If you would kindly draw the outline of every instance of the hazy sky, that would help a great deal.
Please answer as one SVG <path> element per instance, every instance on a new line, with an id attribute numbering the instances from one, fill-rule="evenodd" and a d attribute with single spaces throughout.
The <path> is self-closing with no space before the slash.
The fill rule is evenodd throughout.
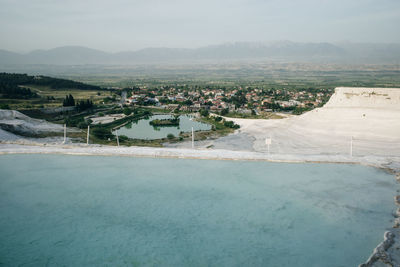
<path id="1" fill-rule="evenodd" d="M 189 48 L 238 41 L 259 41 L 288 40 L 304 42 L 331 42 L 342 41 L 365 42 L 400 42 L 400 0 L 228 0 L 109 0 L 0 0 L 0 49 L 22 52 L 41 48 L 46 49 L 68 45 L 80 45 L 112 52 L 128 50 L 135 50 L 146 47 L 185 47 Z"/>

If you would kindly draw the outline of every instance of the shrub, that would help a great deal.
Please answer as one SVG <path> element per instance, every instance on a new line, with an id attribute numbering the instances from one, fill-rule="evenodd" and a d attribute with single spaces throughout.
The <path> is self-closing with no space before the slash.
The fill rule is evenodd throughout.
<path id="1" fill-rule="evenodd" d="M 222 119 L 222 117 L 218 116 L 219 117 L 215 117 L 214 119 L 216 122 L 220 122 Z"/>
<path id="2" fill-rule="evenodd" d="M 234 124 L 234 122 L 232 121 L 225 121 L 224 124 L 224 126 L 231 128 L 233 128 Z"/>
<path id="3" fill-rule="evenodd" d="M 229 109 L 226 108 L 226 109 L 221 110 L 220 115 L 223 116 L 227 115 L 229 113 Z"/>
<path id="4" fill-rule="evenodd" d="M 125 114 L 127 116 L 131 114 L 132 112 L 130 108 L 126 107 L 123 109 L 123 114 Z"/>
<path id="5" fill-rule="evenodd" d="M 209 113 L 209 111 L 205 109 L 204 109 L 200 111 L 200 115 L 204 117 L 208 117 Z"/>
<path id="6" fill-rule="evenodd" d="M 9 105 L 7 104 L 1 104 L 0 107 L 0 109 L 10 109 Z"/>
<path id="7" fill-rule="evenodd" d="M 129 138 L 125 135 L 119 135 L 118 137 L 120 142 L 124 142 L 128 141 Z"/>
<path id="8" fill-rule="evenodd" d="M 114 137 L 113 136 L 113 135 L 110 130 L 109 130 L 105 128 L 95 128 L 92 130 L 92 134 L 98 138 L 102 139 L 106 139 Z"/>
<path id="9" fill-rule="evenodd" d="M 232 121 L 225 121 L 224 124 L 225 127 L 227 127 L 235 129 L 239 129 L 240 127 L 240 125 L 236 124 Z"/>
<path id="10" fill-rule="evenodd" d="M 93 107 L 93 102 L 91 100 L 87 99 L 86 101 L 82 100 L 79 101 L 76 105 L 78 110 L 81 111 L 88 109 L 94 108 Z"/>
<path id="11" fill-rule="evenodd" d="M 82 121 L 78 123 L 77 126 L 78 128 L 83 129 L 87 127 L 89 125 L 84 121 Z"/>

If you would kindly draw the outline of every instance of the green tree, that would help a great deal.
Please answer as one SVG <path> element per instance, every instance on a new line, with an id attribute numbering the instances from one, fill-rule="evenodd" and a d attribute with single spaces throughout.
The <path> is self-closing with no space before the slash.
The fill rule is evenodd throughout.
<path id="1" fill-rule="evenodd" d="M 225 127 L 227 127 L 235 129 L 239 129 L 241 127 L 237 124 L 236 124 L 232 121 L 225 121 L 224 124 Z"/>
<path id="2" fill-rule="evenodd" d="M 188 106 L 192 105 L 193 104 L 192 100 L 189 99 L 185 101 L 184 104 Z"/>
<path id="3" fill-rule="evenodd" d="M 222 120 L 223 118 L 219 116 L 218 116 L 213 119 L 217 122 L 223 121 Z"/>
<path id="4" fill-rule="evenodd" d="M 67 95 L 65 99 L 63 101 L 63 106 L 75 106 L 75 101 L 72 95 L 70 94 L 68 95 Z"/>
<path id="5" fill-rule="evenodd" d="M 123 113 L 127 116 L 131 114 L 132 112 L 132 110 L 130 108 L 126 107 L 123 109 Z"/>
<path id="6" fill-rule="evenodd" d="M 229 109 L 227 108 L 223 109 L 222 109 L 220 113 L 221 116 L 224 116 L 228 114 L 229 113 Z"/>
<path id="7" fill-rule="evenodd" d="M 92 130 L 92 134 L 97 137 L 101 139 L 104 139 L 113 138 L 114 135 L 113 135 L 109 129 L 98 127 L 99 128 L 95 128 Z"/>
<path id="8" fill-rule="evenodd" d="M 77 106 L 77 109 L 81 111 L 92 108 L 93 106 L 93 102 L 91 100 L 87 99 L 86 101 L 82 100 L 79 101 L 76 106 Z"/>
<path id="9" fill-rule="evenodd" d="M 1 104 L 0 107 L 0 109 L 10 109 L 10 106 L 7 104 Z"/>
<path id="10" fill-rule="evenodd" d="M 208 117 L 209 115 L 209 111 L 207 109 L 204 109 L 200 110 L 200 115 L 204 117 Z"/>

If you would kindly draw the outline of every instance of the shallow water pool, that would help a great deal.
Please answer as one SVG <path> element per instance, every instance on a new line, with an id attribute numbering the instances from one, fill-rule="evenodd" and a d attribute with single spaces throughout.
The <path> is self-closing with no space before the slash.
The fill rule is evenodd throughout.
<path id="1" fill-rule="evenodd" d="M 142 119 L 138 121 L 134 121 L 129 123 L 118 130 L 118 135 L 124 135 L 130 138 L 137 139 L 157 139 L 166 138 L 168 134 L 172 134 L 177 137 L 182 132 L 191 132 L 193 126 L 194 131 L 205 131 L 211 129 L 211 125 L 194 120 L 194 117 L 187 115 L 180 115 L 179 117 L 180 121 L 179 126 L 163 126 L 155 127 L 149 124 L 150 121 L 157 119 L 170 119 L 174 116 L 166 114 L 168 115 L 154 115 L 146 119 Z"/>
<path id="2" fill-rule="evenodd" d="M 240 161 L 225 161 L 115 157 L 48 155 L 1 155 L 0 160 L 0 264 L 10 266 L 228 266 L 356 266 L 367 259 L 375 246 L 381 241 L 386 227 L 390 227 L 394 208 L 393 197 L 397 188 L 392 176 L 373 168 L 355 165 L 323 164 L 294 164 Z"/>

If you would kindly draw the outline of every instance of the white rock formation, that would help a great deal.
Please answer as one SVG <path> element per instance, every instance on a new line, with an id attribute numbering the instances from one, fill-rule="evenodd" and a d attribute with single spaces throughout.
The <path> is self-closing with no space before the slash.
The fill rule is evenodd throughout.
<path id="1" fill-rule="evenodd" d="M 351 140 L 353 137 L 353 154 L 358 155 L 368 155 L 368 154 L 392 156 L 400 155 L 400 89 L 392 88 L 356 88 L 338 87 L 328 102 L 321 108 L 315 109 L 302 115 L 279 120 L 256 120 L 234 119 L 235 122 L 241 125 L 241 131 L 254 137 L 255 141 L 253 146 L 256 151 L 266 150 L 265 137 L 272 137 L 271 153 L 277 153 L 314 154 L 327 153 L 339 154 L 350 153 Z"/>
<path id="2" fill-rule="evenodd" d="M 49 132 L 63 132 L 63 126 L 61 125 L 50 123 L 44 120 L 34 119 L 27 116 L 17 111 L 13 110 L 4 110 L 0 109 L 0 128 L 7 131 L 7 132 L 11 132 L 23 134 L 32 135 Z M 12 137 L 11 135 L 4 133 L 0 136 L 3 138 Z"/>

